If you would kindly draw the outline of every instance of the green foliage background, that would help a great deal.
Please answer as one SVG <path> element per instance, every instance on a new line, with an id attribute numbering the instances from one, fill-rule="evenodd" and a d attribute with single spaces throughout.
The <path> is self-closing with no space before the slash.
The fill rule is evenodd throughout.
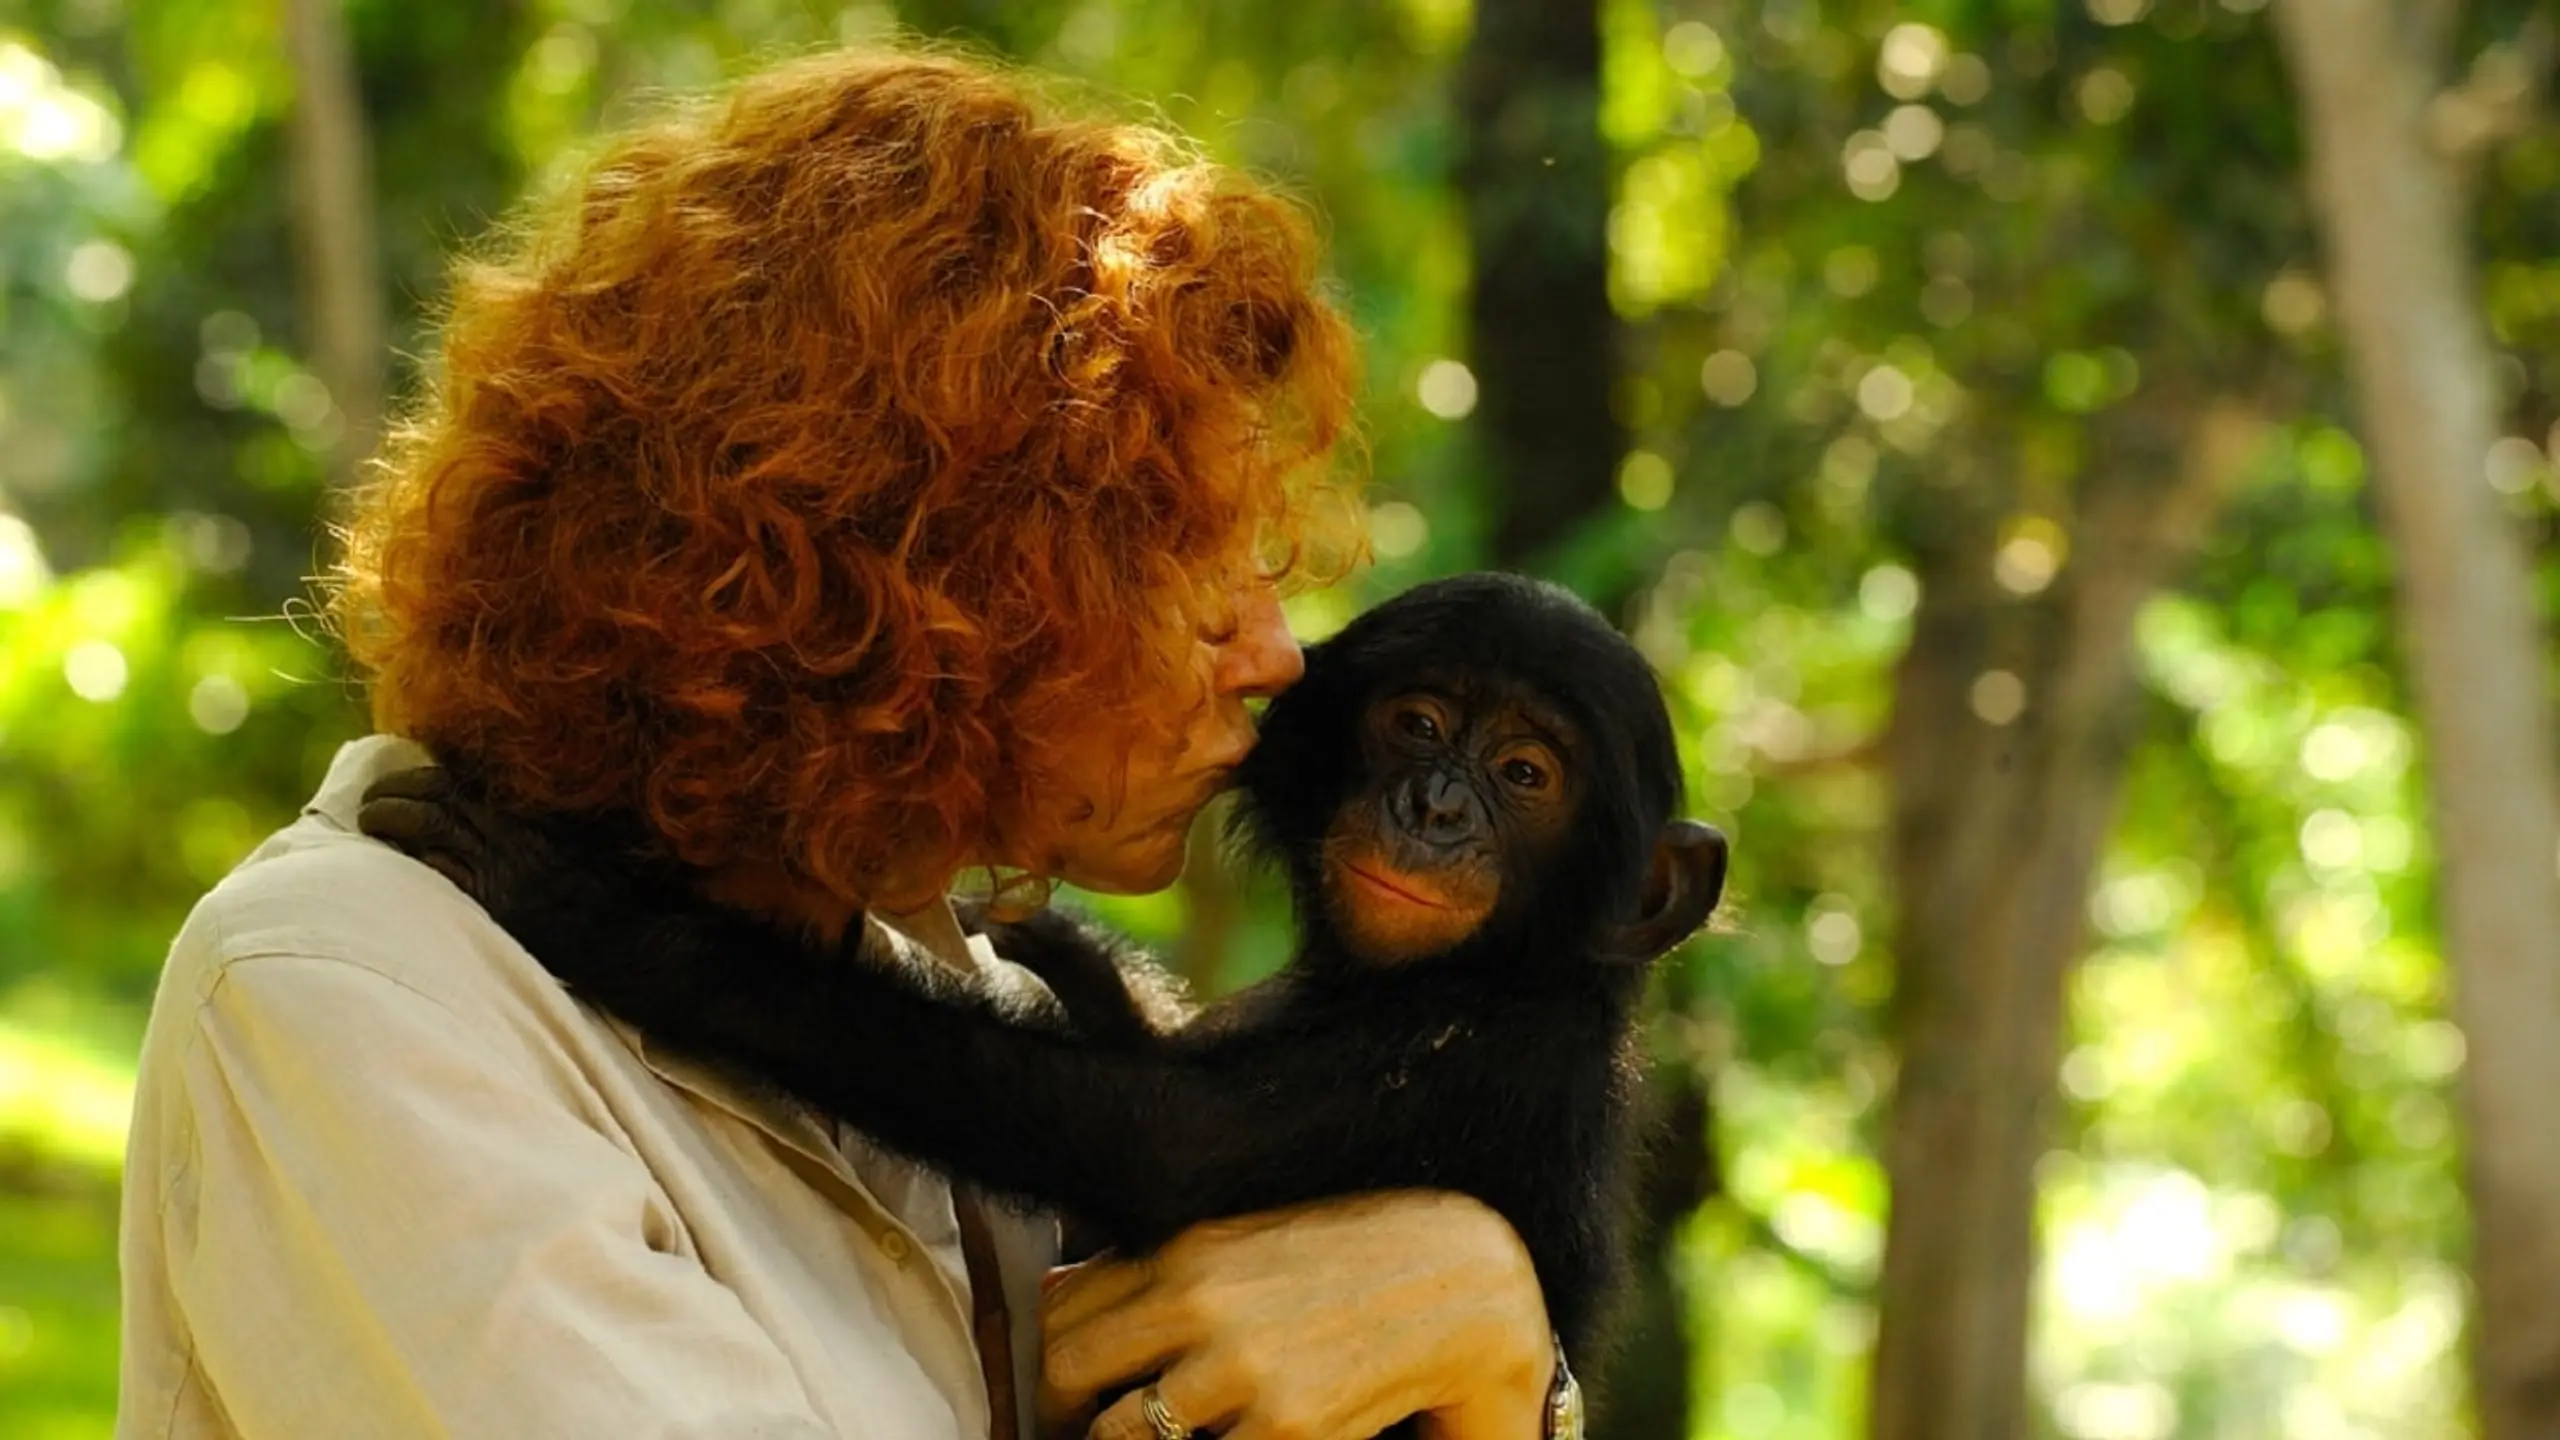
<path id="1" fill-rule="evenodd" d="M 1994 464 L 2012 479 L 2001 583 L 2028 594 L 2066 564 L 2052 509 L 2107 424 L 2227 398 L 2264 425 L 2246 487 L 2200 563 L 2142 618 L 2143 706 L 2129 792 L 2092 906 L 2097 948 L 2075 988 L 2066 1111 L 2046 1163 L 2035 1385 L 2054 1432 L 2083 1438 L 2458 1434 L 2463 1217 L 2449 1088 L 2463 1045 L 2445 1018 L 2415 736 L 2386 611 L 2389 571 L 2346 420 L 2280 68 L 2255 0 L 1605 0 L 1602 121 L 1613 168 L 1611 295 L 1626 327 L 1619 504 L 1557 540 L 1555 570 L 1596 593 L 1620 594 L 1681 709 L 1699 808 L 1737 837 L 1739 920 L 1683 953 L 1666 991 L 1666 1047 L 1712 1077 L 1723 1191 L 1683 1231 L 1701 1436 L 1828 1438 L 1856 1430 L 1885 1197 L 1872 1143 L 1891 1068 L 1876 736 L 1916 595 L 1914 560 L 1967 476 Z M 0 1435 L 103 1436 L 114 1404 L 113 1212 L 129 1066 L 160 955 L 191 900 L 299 805 L 362 709 L 306 615 L 322 541 L 325 392 L 315 406 L 296 309 L 280 122 L 293 93 L 274 4 L 236 0 L 0 0 Z M 895 7 L 768 0 L 351 0 L 403 355 L 423 354 L 444 258 L 645 91 L 703 85 L 767 54 L 916 27 L 1101 83 L 1316 201 L 1367 350 L 1379 565 L 1347 590 L 1300 602 L 1312 633 L 1367 596 L 1480 560 L 1491 497 L 1466 422 L 1466 220 L 1453 181 L 1453 76 L 1469 0 L 924 0 Z M 2498 151 L 2482 176 L 2485 277 L 2511 431 L 2491 474 L 2550 563 L 2560 370 L 2560 131 L 2546 122 Z M 1180 936 L 1191 895 L 1111 907 L 1146 934 Z M 1277 953 L 1276 913 L 1259 896 L 1232 980 Z M 2487 44 L 2525 7 L 2488 5 L 2473 20 Z"/>

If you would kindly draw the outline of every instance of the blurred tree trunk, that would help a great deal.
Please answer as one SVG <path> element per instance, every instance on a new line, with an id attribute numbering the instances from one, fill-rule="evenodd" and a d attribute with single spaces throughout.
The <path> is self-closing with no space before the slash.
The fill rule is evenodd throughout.
<path id="1" fill-rule="evenodd" d="M 1611 409 L 1611 388 L 1618 377 L 1617 321 L 1607 296 L 1610 165 L 1599 127 L 1600 42 L 1596 0 L 1480 0 L 1457 80 L 1461 148 L 1456 179 L 1467 213 L 1473 271 L 1468 306 L 1470 356 L 1479 387 L 1474 417 L 1477 455 L 1496 506 L 1492 550 L 1507 563 L 1520 563 L 1553 547 L 1580 521 L 1611 500 L 1624 437 Z"/>
<path id="2" fill-rule="evenodd" d="M 297 88 L 290 123 L 292 222 L 296 244 L 303 337 L 315 372 L 336 408 L 341 428 L 325 460 L 330 484 L 343 484 L 372 449 L 380 428 L 387 340 L 369 142 L 353 52 L 340 0 L 286 0 L 283 18 Z"/>
<path id="3" fill-rule="evenodd" d="M 2035 1250 L 2033 1165 L 2046 1147 L 2070 970 L 2083 948 L 2088 887 L 2112 818 L 2130 735 L 2134 617 L 2144 600 L 2193 552 L 2242 466 L 2257 428 L 2241 411 L 2162 402 L 2126 407 L 2099 424 L 2098 453 L 2078 492 L 2065 565 L 2047 590 L 2027 599 L 1996 586 L 2000 506 L 1954 499 L 1920 558 L 1922 594 L 1883 749 L 1893 801 L 1889 858 L 1898 896 L 1894 1016 L 1900 1064 L 1883 1147 L 1891 1198 L 1869 1428 L 1876 1440 L 2018 1440 L 2031 1432 L 2026 1393 L 2027 1326 Z"/>
<path id="4" fill-rule="evenodd" d="M 1610 399 L 1619 372 L 1618 323 L 1607 294 L 1610 164 L 1599 128 L 1600 40 L 1597 0 L 1478 0 L 1457 83 L 1461 150 L 1455 179 L 1467 213 L 1472 271 L 1468 305 L 1471 366 L 1476 376 L 1475 457 L 1486 479 L 1493 563 L 1530 567 L 1584 521 L 1615 501 L 1614 474 L 1626 440 Z M 1630 1232 L 1633 1282 L 1618 1320 L 1619 1346 L 1598 1373 L 1584 1377 L 1597 1399 L 1592 1432 L 1605 1440 L 1646 1440 L 1688 1434 L 1693 1338 L 1674 1263 L 1679 1222 L 1714 1191 L 1715 1174 L 1706 1138 L 1708 1101 L 1695 1065 L 1657 1063 L 1649 1098 L 1665 1137 L 1647 1163 Z M 1608 611 L 1627 596 L 1589 596 Z"/>
<path id="5" fill-rule="evenodd" d="M 2381 510 L 2396 547 L 2399 625 L 2425 727 L 2455 1011 L 2469 1043 L 2463 1083 L 2478 1314 L 2471 1339 L 2478 1411 L 2488 1440 L 2560 1435 L 2560 1144 L 2548 1117 L 2560 1077 L 2560 882 L 2553 869 L 2560 836 L 2543 634 L 2523 543 L 2486 481 L 2485 462 L 2496 433 L 2492 362 L 2469 245 L 2470 207 L 2458 160 L 2431 142 L 2455 6 L 2382 0 L 2282 0 L 2276 14 L 2304 116 L 2309 173 Z"/>

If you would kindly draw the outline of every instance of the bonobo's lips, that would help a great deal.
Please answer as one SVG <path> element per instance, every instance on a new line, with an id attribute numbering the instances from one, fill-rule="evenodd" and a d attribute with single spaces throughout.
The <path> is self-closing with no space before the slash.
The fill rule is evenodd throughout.
<path id="1" fill-rule="evenodd" d="M 1341 867 L 1357 878 L 1396 898 L 1433 909 L 1449 909 L 1454 908 L 1444 900 L 1427 896 L 1363 867 L 1346 861 Z"/>

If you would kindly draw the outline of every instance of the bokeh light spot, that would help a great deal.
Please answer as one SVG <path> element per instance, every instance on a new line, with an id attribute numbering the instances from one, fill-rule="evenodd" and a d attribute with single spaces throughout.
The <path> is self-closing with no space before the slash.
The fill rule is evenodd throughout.
<path id="1" fill-rule="evenodd" d="M 2297 338 L 2310 332 L 2323 321 L 2326 311 L 2325 293 L 2315 277 L 2301 270 L 2285 270 L 2269 281 L 2261 296 L 2261 315 L 2272 330 L 2288 337 Z"/>
<path id="2" fill-rule="evenodd" d="M 1739 350 L 1727 348 L 1709 355 L 1701 365 L 1699 378 L 1702 391 L 1709 400 L 1728 408 L 1737 407 L 1748 401 L 1756 390 L 1758 382 L 1756 367 L 1750 356 Z"/>
<path id="3" fill-rule="evenodd" d="M 218 736 L 233 733 L 245 722 L 251 708 L 249 695 L 237 680 L 226 674 L 215 673 L 202 677 L 190 691 L 187 708 L 191 721 L 204 732 Z"/>
<path id="4" fill-rule="evenodd" d="M 2111 125 L 2124 118 L 2136 101 L 2136 89 L 2130 78 L 2116 68 L 2102 65 L 2091 70 L 2081 77 L 2074 87 L 2074 100 L 2082 115 L 2094 124 Z"/>
<path id="5" fill-rule="evenodd" d="M 1939 92 L 1949 101 L 1960 106 L 1973 106 L 1988 97 L 1992 84 L 1990 65 L 1981 57 L 1970 53 L 1954 55 L 1948 60 L 1938 85 Z"/>
<path id="6" fill-rule="evenodd" d="M 1858 298 L 1872 290 L 1880 277 L 1881 270 L 1879 257 L 1873 248 L 1865 245 L 1844 245 L 1833 250 L 1824 257 L 1823 274 L 1826 287 L 1843 298 Z"/>
<path id="7" fill-rule="evenodd" d="M 1897 107 L 1887 117 L 1881 129 L 1888 148 L 1898 160 L 1907 163 L 1923 160 L 1937 151 L 1944 138 L 1946 126 L 1936 111 L 1924 104 L 1910 103 Z"/>
<path id="8" fill-rule="evenodd" d="M 93 303 L 109 303 L 123 296 L 134 279 L 134 258 L 125 248 L 111 241 L 101 239 L 84 242 L 72 250 L 65 265 L 64 276 L 66 287 L 79 299 Z"/>
<path id="9" fill-rule="evenodd" d="M 33 528 L 18 516 L 0 512 L 0 609 L 19 609 L 33 602 L 51 580 L 51 572 Z"/>
<path id="10" fill-rule="evenodd" d="M 2507 436 L 2495 441 L 2489 448 L 2483 467 L 2489 486 L 2503 494 L 2513 495 L 2526 493 L 2538 487 L 2544 475 L 2544 454 L 2532 440 L 2516 436 Z"/>
<path id="11" fill-rule="evenodd" d="M 1372 547 L 1376 554 L 1385 559 L 1403 559 L 1418 553 L 1427 542 L 1429 535 L 1428 520 L 1416 506 L 1400 501 L 1392 501 L 1375 506 L 1369 513 L 1369 529 Z"/>
<path id="12" fill-rule="evenodd" d="M 1843 176 L 1848 189 L 1859 199 L 1876 202 L 1889 198 L 1899 187 L 1901 166 L 1882 133 L 1870 128 L 1856 132 L 1845 142 L 1842 153 Z"/>
<path id="13" fill-rule="evenodd" d="M 2350 814 L 2336 808 L 2323 808 L 2307 817 L 2300 828 L 2299 841 L 2304 859 L 2316 869 L 2335 872 L 2359 869 L 2363 859 L 2364 837 L 2362 828 Z"/>
<path id="14" fill-rule="evenodd" d="M 1652 451 L 1638 450 L 1627 455 L 1618 470 L 1617 485 L 1621 497 L 1628 506 L 1639 511 L 1658 511 L 1667 504 L 1673 492 L 1675 480 L 1673 469 L 1667 459 Z"/>
<path id="15" fill-rule="evenodd" d="M 63 669 L 66 681 L 75 694 L 86 700 L 98 703 L 112 702 L 122 694 L 129 680 L 129 665 L 123 652 L 112 643 L 102 640 L 89 640 L 73 646 L 64 654 Z"/>
<path id="16" fill-rule="evenodd" d="M 1879 364 L 1870 368 L 1860 380 L 1856 392 L 1858 407 L 1871 419 L 1882 422 L 1898 419 L 1910 410 L 1915 394 L 1915 387 L 1911 377 L 1893 364 Z"/>
<path id="17" fill-rule="evenodd" d="M 1885 621 L 1898 621 L 1908 618 L 1916 608 L 1919 596 L 1919 584 L 1914 572 L 1900 565 L 1888 563 L 1871 568 L 1861 577 L 1859 588 L 1860 607 L 1869 617 Z"/>
<path id="18" fill-rule="evenodd" d="M 1676 74 L 1693 79 L 1709 75 L 1724 62 L 1725 48 L 1720 36 L 1709 25 L 1692 20 L 1674 24 L 1664 36 L 1663 51 L 1665 64 Z"/>
<path id="19" fill-rule="evenodd" d="M 2058 524 L 2042 515 L 2017 516 L 2003 526 L 2003 537 L 1994 559 L 1994 579 L 2005 591 L 2022 596 L 2040 593 L 2050 585 L 2067 557 L 2068 537 Z"/>
<path id="20" fill-rule="evenodd" d="M 2025 709 L 2027 694 L 2023 680 L 2013 672 L 2003 669 L 1992 669 L 1979 674 L 1970 687 L 1968 698 L 1973 714 L 1992 726 L 2005 727 L 2018 719 Z"/>
<path id="21" fill-rule="evenodd" d="M 1472 412 L 1478 401 L 1478 382 L 1470 369 L 1458 360 L 1442 358 L 1427 364 L 1421 371 L 1416 384 L 1417 399 L 1424 409 L 1440 419 L 1454 421 L 1464 418 Z"/>
<path id="22" fill-rule="evenodd" d="M 1785 516 L 1774 506 L 1764 501 L 1753 501 L 1738 507 L 1729 522 L 1729 529 L 1734 545 L 1748 553 L 1764 556 L 1775 554 L 1784 546 L 1787 530 Z"/>
<path id="23" fill-rule="evenodd" d="M 1927 94 L 1949 62 L 1950 49 L 1945 35 L 1928 24 L 1908 22 L 1894 26 L 1887 34 L 1880 49 L 1877 66 L 1878 85 L 1897 99 L 1916 100 Z"/>
<path id="24" fill-rule="evenodd" d="M 1848 964 L 1857 957 L 1863 942 L 1862 928 L 1849 902 L 1842 896 L 1827 894 L 1817 897 L 1809 907 L 1806 934 L 1808 950 L 1819 963 L 1835 967 Z"/>

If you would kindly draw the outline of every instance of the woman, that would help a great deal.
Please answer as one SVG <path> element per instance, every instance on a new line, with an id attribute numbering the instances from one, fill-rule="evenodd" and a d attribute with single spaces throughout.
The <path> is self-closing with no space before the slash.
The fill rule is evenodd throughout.
<path id="1" fill-rule="evenodd" d="M 1251 742 L 1246 706 L 1299 673 L 1277 587 L 1325 577 L 1347 545 L 1324 463 L 1348 421 L 1351 339 L 1317 288 L 1309 229 L 1293 208 L 1148 129 L 1061 117 L 1024 78 L 953 60 L 889 53 L 816 56 L 746 80 L 708 106 L 614 140 L 505 248 L 458 273 L 436 387 L 353 510 L 333 607 L 384 734 L 345 748 L 309 809 L 203 901 L 173 948 L 142 1060 L 125 1209 L 123 1435 L 877 1436 L 929 1440 L 1076 1428 L 1108 1394 L 1095 1435 L 1364 1436 L 1410 1413 L 1450 1438 L 1538 1435 L 1553 1369 L 1541 1302 L 1517 1238 L 1488 1210 L 1451 1195 L 1377 1195 L 1202 1227 L 1153 1256 L 1051 1273 L 1046 1228 L 991 1212 L 738 1076 L 708 1072 L 579 1007 L 442 879 L 356 832 L 362 792 L 432 748 L 526 805 L 630 808 L 726 902 L 924 952 L 995 985 L 1030 983 L 956 928 L 943 895 L 965 871 L 1140 892 L 1176 878 L 1192 816 Z"/>

